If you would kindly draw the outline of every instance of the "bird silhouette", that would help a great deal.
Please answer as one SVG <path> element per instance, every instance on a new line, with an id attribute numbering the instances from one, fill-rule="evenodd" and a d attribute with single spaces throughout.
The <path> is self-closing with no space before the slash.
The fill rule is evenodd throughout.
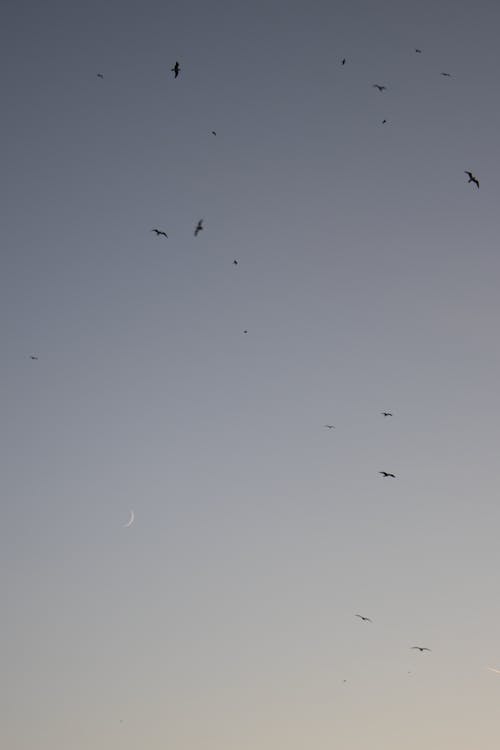
<path id="1" fill-rule="evenodd" d="M 429 652 L 432 650 L 426 647 L 416 646 L 412 646 L 411 649 L 415 649 L 421 651 L 419 652 L 423 652 L 427 651 Z"/>
<path id="2" fill-rule="evenodd" d="M 238 265 L 238 261 L 236 259 L 234 260 L 233 261 L 233 265 L 236 265 L 234 266 Z"/>
<path id="3" fill-rule="evenodd" d="M 168 236 L 166 232 L 155 228 L 155 229 L 150 230 L 155 233 L 157 237 L 162 236 L 163 236 L 166 238 L 168 238 Z"/>
<path id="4" fill-rule="evenodd" d="M 475 183 L 477 186 L 478 189 L 479 187 L 479 182 L 477 178 L 469 171 L 464 171 L 469 177 L 468 183 L 467 184 L 471 182 Z"/>
<path id="5" fill-rule="evenodd" d="M 244 334 L 248 334 L 248 330 L 246 328 L 243 332 Z"/>
<path id="6" fill-rule="evenodd" d="M 447 72 L 441 72 L 441 76 L 447 77 L 451 77 L 451 74 Z"/>
<path id="7" fill-rule="evenodd" d="M 392 478 L 396 478 L 395 474 L 388 472 L 382 471 L 377 472 L 380 473 L 385 478 L 389 477 Z"/>
<path id="8" fill-rule="evenodd" d="M 180 66 L 178 61 L 176 61 L 174 66 L 171 70 L 174 74 L 174 78 L 177 78 L 179 74 L 180 70 Z"/>
<path id="9" fill-rule="evenodd" d="M 38 360 L 38 356 L 33 355 L 29 355 L 29 357 L 30 359 L 35 361 Z"/>
<path id="10" fill-rule="evenodd" d="M 422 51 L 421 49 L 415 48 L 415 53 L 421 53 Z"/>
<path id="11" fill-rule="evenodd" d="M 377 88 L 380 92 L 381 92 L 387 89 L 387 88 L 385 85 L 373 84 L 373 87 Z"/>
<path id="12" fill-rule="evenodd" d="M 329 424 L 325 424 L 324 427 L 328 429 L 333 429 L 335 428 L 334 425 Z"/>
<path id="13" fill-rule="evenodd" d="M 103 79 L 104 77 L 105 76 L 101 73 L 98 73 L 96 74 L 98 78 Z"/>
<path id="14" fill-rule="evenodd" d="M 389 412 L 383 412 L 385 411 L 381 412 L 381 414 L 385 417 L 392 417 L 393 415 L 393 414 Z"/>
<path id="15" fill-rule="evenodd" d="M 345 65 L 346 61 L 346 58 L 343 58 L 341 62 L 341 65 Z"/>
<path id="16" fill-rule="evenodd" d="M 211 131 L 211 132 L 215 137 L 217 135 L 216 131 Z"/>
<path id="17" fill-rule="evenodd" d="M 386 124 L 387 122 L 387 121 L 385 118 L 382 122 L 382 124 Z"/>
<path id="18" fill-rule="evenodd" d="M 203 230 L 203 219 L 200 219 L 197 224 L 194 231 L 194 236 L 197 237 L 198 233 Z"/>
<path id="19" fill-rule="evenodd" d="M 355 616 L 359 618 L 363 621 L 372 623 L 372 620 L 368 617 L 364 616 L 360 614 L 356 614 Z"/>

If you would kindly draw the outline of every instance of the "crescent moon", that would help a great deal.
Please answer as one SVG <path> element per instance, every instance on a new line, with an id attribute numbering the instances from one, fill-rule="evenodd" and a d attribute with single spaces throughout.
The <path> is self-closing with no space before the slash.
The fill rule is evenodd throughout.
<path id="1" fill-rule="evenodd" d="M 128 528 L 134 523 L 135 517 L 134 511 L 131 508 L 130 513 L 130 517 L 128 521 L 124 524 L 124 528 Z"/>

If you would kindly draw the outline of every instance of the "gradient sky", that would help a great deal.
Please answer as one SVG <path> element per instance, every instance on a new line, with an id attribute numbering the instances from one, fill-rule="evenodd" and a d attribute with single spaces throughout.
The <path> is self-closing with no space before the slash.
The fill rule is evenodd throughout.
<path id="1" fill-rule="evenodd" d="M 500 677 L 486 667 L 500 667 L 500 506 L 498 492 L 500 390 L 499 275 L 500 8 L 497 2 L 232 0 L 136 1 L 6 0 L 2 17 L 3 220 L 2 225 L 2 512 L 0 561 L 3 601 L 1 745 L 10 750 L 333 750 L 498 749 L 500 740 Z M 466 169 L 478 176 L 481 190 L 467 184 Z M 203 216 L 206 228 L 195 240 L 193 226 Z M 151 227 L 166 229 L 170 239 L 155 238 Z M 182 72 L 176 81 L 169 70 L 178 59 Z M 431 647 L 431 654 L 409 650 L 416 643 Z M 378 470 L 394 471 L 398 479 L 382 479 Z M 137 521 L 124 528 L 131 507 Z"/>

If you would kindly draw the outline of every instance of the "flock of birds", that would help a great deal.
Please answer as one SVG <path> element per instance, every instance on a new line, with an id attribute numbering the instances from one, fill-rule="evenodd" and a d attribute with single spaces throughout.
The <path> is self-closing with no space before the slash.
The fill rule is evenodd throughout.
<path id="1" fill-rule="evenodd" d="M 472 183 L 479 189 L 479 179 L 470 170 L 463 170 L 469 179 L 467 184 Z M 195 225 L 193 233 L 196 238 L 204 229 L 204 219 L 199 219 Z M 162 237 L 168 240 L 168 235 L 165 230 L 156 227 L 150 230 L 158 238 Z M 176 61 L 171 69 L 174 79 L 178 78 L 181 71 L 180 61 Z M 409 649 L 423 653 L 432 651 L 426 646 L 418 645 L 414 645 Z M 355 617 L 365 623 L 374 623 L 370 617 L 356 612 Z M 389 478 L 396 479 L 396 474 L 380 469 L 379 474 L 384 478 Z M 135 518 L 134 510 L 130 510 L 130 516 L 124 527 L 129 528 L 133 525 Z M 375 83 L 373 85 L 381 94 L 387 90 L 387 86 L 383 84 Z M 389 411 L 382 411 L 381 415 L 385 418 L 393 417 L 393 413 Z M 330 430 L 336 429 L 334 424 L 325 424 L 324 428 Z M 39 359 L 38 355 L 32 354 L 28 357 L 34 361 Z M 440 76 L 447 77 L 451 77 L 450 72 L 441 72 Z M 500 670 L 488 666 L 489 670 L 500 674 Z M 345 66 L 347 62 L 347 58 L 342 58 L 340 65 Z M 97 76 L 100 79 L 104 79 L 104 74 L 98 71 Z M 422 50 L 415 47 L 415 53 L 422 54 Z M 234 267 L 238 265 L 238 261 L 236 258 L 233 262 Z M 245 329 L 242 333 L 247 334 L 249 330 Z M 212 135 L 216 136 L 216 131 L 211 131 Z M 381 123 L 385 124 L 388 120 L 384 119 Z"/>

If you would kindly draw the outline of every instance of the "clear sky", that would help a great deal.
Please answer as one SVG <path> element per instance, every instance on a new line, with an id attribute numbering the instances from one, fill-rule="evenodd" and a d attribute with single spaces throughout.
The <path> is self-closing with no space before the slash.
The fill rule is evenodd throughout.
<path id="1" fill-rule="evenodd" d="M 497 2 L 370 0 L 137 1 L 5 0 L 2 18 L 2 265 L 1 282 L 2 408 L 0 573 L 3 595 L 1 745 L 9 750 L 333 750 L 498 749 L 500 738 L 500 676 L 486 668 L 500 668 L 499 323 L 500 8 Z M 467 182 L 466 169 L 479 177 L 480 189 Z M 182 67 L 177 80 L 169 70 L 177 59 Z M 196 239 L 192 231 L 201 217 L 205 227 Z M 124 529 L 131 508 L 136 522 Z"/>

